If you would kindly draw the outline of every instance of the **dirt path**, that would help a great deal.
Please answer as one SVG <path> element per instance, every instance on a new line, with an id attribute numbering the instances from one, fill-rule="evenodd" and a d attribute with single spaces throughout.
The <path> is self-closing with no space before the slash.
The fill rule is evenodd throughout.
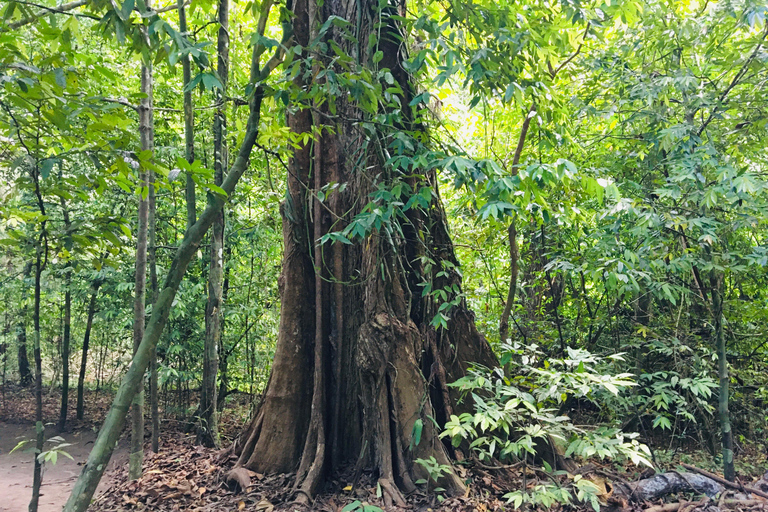
<path id="1" fill-rule="evenodd" d="M 35 437 L 34 425 L 0 422 L 0 512 L 27 512 L 32 490 L 33 464 L 32 453 L 18 450 L 12 454 L 9 453 L 20 440 Z M 64 448 L 75 460 L 60 455 L 56 465 L 45 464 L 39 506 L 39 512 L 60 512 L 84 464 L 96 438 L 96 433 L 88 429 L 63 434 L 64 441 L 73 445 Z M 120 442 L 97 491 L 97 495 L 109 487 L 112 481 L 112 475 L 115 469 L 127 463 L 127 448 Z M 46 439 L 55 435 L 49 427 L 46 433 Z"/>

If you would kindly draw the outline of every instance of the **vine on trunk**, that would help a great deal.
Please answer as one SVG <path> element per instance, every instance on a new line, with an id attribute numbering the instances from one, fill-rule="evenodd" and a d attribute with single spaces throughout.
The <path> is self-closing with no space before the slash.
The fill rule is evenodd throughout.
<path id="1" fill-rule="evenodd" d="M 240 456 L 233 476 L 241 466 L 260 472 L 296 472 L 296 500 L 309 503 L 327 473 L 352 464 L 356 480 L 365 469 L 377 473 L 386 505 L 405 505 L 402 493 L 415 490 L 415 481 L 430 477 L 416 460 L 434 458 L 440 464 L 449 464 L 454 450 L 440 440 L 437 425 L 444 423 L 456 407 L 457 396 L 447 385 L 463 375 L 470 360 L 494 367 L 496 360 L 486 340 L 479 334 L 461 293 L 461 279 L 438 193 L 434 168 L 416 164 L 416 152 L 426 151 L 428 136 L 418 120 L 424 97 L 418 98 L 404 63 L 406 59 L 396 15 L 402 6 L 379 7 L 371 2 L 326 2 L 320 5 L 311 0 L 299 0 L 292 6 L 295 43 L 303 49 L 304 60 L 295 62 L 294 84 L 296 104 L 287 122 L 294 134 L 313 134 L 312 138 L 297 146 L 288 168 L 288 193 L 282 206 L 284 250 L 280 283 L 282 306 L 279 336 L 271 376 L 259 411 L 232 448 Z M 451 471 L 438 484 L 452 491 L 464 490 L 463 482 Z"/>

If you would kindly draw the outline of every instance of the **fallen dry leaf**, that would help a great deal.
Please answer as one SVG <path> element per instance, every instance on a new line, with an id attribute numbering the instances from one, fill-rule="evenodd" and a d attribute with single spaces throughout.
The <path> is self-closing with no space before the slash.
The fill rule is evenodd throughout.
<path id="1" fill-rule="evenodd" d="M 256 504 L 255 509 L 256 511 L 261 512 L 272 512 L 274 509 L 274 505 L 268 501 L 264 499 L 262 499 Z"/>

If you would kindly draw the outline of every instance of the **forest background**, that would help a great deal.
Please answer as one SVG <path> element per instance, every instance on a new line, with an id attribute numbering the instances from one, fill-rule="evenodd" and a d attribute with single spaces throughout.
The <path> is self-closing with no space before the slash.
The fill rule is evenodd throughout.
<path id="1" fill-rule="evenodd" d="M 447 452 L 466 441 L 481 460 L 527 457 L 540 437 L 562 435 L 568 455 L 627 457 L 663 464 L 700 450 L 727 476 L 757 470 L 739 457 L 766 438 L 766 359 L 766 104 L 768 8 L 764 2 L 581 2 L 561 1 L 308 4 L 306 42 L 299 33 L 303 3 L 202 1 L 155 6 L 145 1 L 77 1 L 64 4 L 4 1 L 0 34 L 0 198 L 2 380 L 25 385 L 78 388 L 76 405 L 63 394 L 57 429 L 64 430 L 70 409 L 83 416 L 83 389 L 145 381 L 155 448 L 160 415 L 193 421 L 199 443 L 220 447 L 216 411 L 241 392 L 253 398 L 254 407 L 241 412 L 246 423 L 266 390 L 285 314 L 292 244 L 305 235 L 315 290 L 351 290 L 370 282 L 397 283 L 385 248 L 371 261 L 360 255 L 357 271 L 326 256 L 342 247 L 389 243 L 410 258 L 402 267 L 412 295 L 425 303 L 416 324 L 429 352 L 456 350 L 449 334 L 468 310 L 508 375 L 479 368 L 455 384 L 437 362 L 433 404 L 441 393 L 476 391 L 473 407 L 421 417 L 403 428 L 411 442 L 434 427 Z M 409 252 L 409 228 L 416 217 L 444 219 L 451 254 L 445 255 L 431 220 L 424 221 L 423 251 Z M 332 165 L 322 149 L 346 160 L 344 172 L 324 175 L 318 170 Z M 532 412 L 499 419 L 513 395 Z M 132 467 L 141 475 L 142 436 L 133 436 Z M 127 372 L 134 352 L 154 336 L 133 372 Z M 301 458 L 308 494 L 315 494 L 316 482 Z M 119 392 L 118 397 L 141 407 L 143 397 Z M 328 143 L 351 134 L 360 136 L 347 146 Z M 143 432 L 142 414 L 133 414 L 133 432 Z M 539 425 L 516 438 L 509 429 Z M 554 419 L 567 413 L 584 428 Z M 299 236 L 281 225 L 304 226 Z M 387 284 L 375 293 L 396 296 Z M 486 354 L 460 364 L 491 360 Z M 425 381 L 431 365 L 421 361 Z"/>

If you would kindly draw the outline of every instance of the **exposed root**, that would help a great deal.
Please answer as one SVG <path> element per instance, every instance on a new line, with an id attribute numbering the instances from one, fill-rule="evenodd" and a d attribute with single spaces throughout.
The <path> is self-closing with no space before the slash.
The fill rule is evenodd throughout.
<path id="1" fill-rule="evenodd" d="M 237 463 L 237 466 L 246 465 L 249 458 L 253 451 L 255 445 L 259 438 L 261 432 L 264 416 L 263 411 L 260 407 L 256 420 L 246 441 L 242 447 L 238 446 L 241 438 L 238 438 L 233 445 L 233 449 L 236 453 L 240 453 Z"/>
<path id="2" fill-rule="evenodd" d="M 311 507 L 313 502 L 312 496 L 302 489 L 295 489 L 296 496 L 293 503 L 300 505 Z"/>
<path id="3" fill-rule="evenodd" d="M 386 380 L 388 395 L 388 404 L 389 416 L 394 444 L 393 456 L 396 467 L 398 480 L 396 480 L 402 490 L 408 493 L 415 491 L 416 487 L 411 478 L 409 470 L 407 466 L 404 454 L 406 453 L 400 435 L 402 429 L 395 406 L 396 400 L 395 396 L 396 392 L 395 383 L 391 374 L 386 374 Z"/>
<path id="4" fill-rule="evenodd" d="M 443 401 L 443 406 L 445 413 L 447 419 L 453 414 L 450 395 L 448 388 L 448 382 L 445 370 L 439 350 L 438 350 L 435 338 L 437 334 L 433 332 L 428 335 L 430 346 L 433 356 L 435 371 L 437 379 L 437 384 L 440 390 Z"/>
<path id="5" fill-rule="evenodd" d="M 387 478 L 380 478 L 378 481 L 383 493 L 383 497 L 388 508 L 391 508 L 393 504 L 402 508 L 410 508 L 402 494 L 397 487 L 392 484 Z"/>
<path id="6" fill-rule="evenodd" d="M 240 467 L 236 467 L 226 474 L 225 480 L 230 487 L 234 484 L 239 487 L 242 492 L 245 492 L 251 484 L 250 476 L 247 469 L 241 466 Z"/>
<path id="7" fill-rule="evenodd" d="M 323 476 L 323 470 L 325 463 L 325 442 L 318 442 L 316 448 L 316 452 L 312 463 L 307 474 L 302 483 L 299 491 L 308 496 L 314 496 L 316 493 Z"/>

